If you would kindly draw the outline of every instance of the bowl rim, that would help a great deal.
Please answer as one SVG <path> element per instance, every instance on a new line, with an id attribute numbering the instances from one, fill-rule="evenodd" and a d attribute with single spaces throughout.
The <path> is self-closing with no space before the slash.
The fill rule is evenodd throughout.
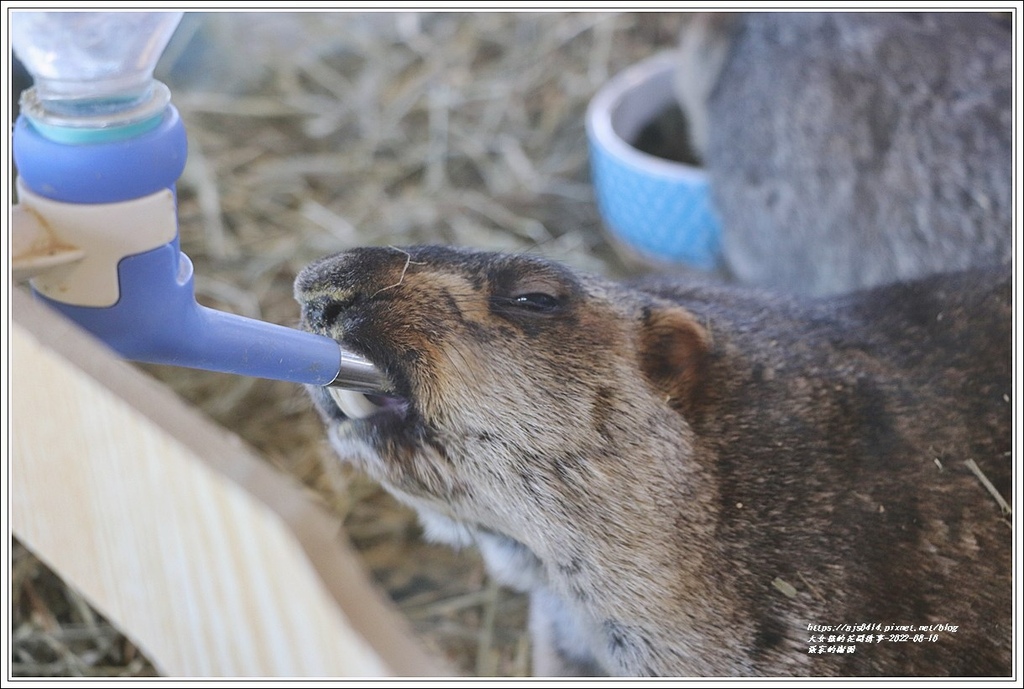
<path id="1" fill-rule="evenodd" d="M 586 114 L 586 131 L 592 144 L 620 162 L 648 176 L 656 176 L 691 182 L 705 180 L 706 174 L 700 167 L 668 160 L 639 150 L 622 138 L 613 124 L 613 119 L 628 97 L 660 80 L 668 82 L 668 87 L 654 90 L 654 99 L 644 106 L 645 111 L 650 111 L 653 115 L 674 102 L 674 92 L 671 86 L 671 77 L 678 60 L 678 51 L 669 49 L 632 65 L 613 77 L 600 88 L 589 103 Z"/>

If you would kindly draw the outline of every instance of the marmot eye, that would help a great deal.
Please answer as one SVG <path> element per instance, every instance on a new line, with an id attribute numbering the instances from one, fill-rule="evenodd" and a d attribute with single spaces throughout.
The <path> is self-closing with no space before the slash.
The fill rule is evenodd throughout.
<path id="1" fill-rule="evenodd" d="M 556 297 L 546 293 L 540 292 L 532 292 L 513 296 L 512 301 L 513 305 L 538 313 L 549 313 L 557 309 L 561 304 L 560 300 Z"/>

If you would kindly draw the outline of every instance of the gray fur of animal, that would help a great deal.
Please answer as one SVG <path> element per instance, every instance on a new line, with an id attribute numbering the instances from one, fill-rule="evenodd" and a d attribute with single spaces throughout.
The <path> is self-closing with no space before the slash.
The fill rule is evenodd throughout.
<path id="1" fill-rule="evenodd" d="M 998 504 L 964 462 L 972 458 L 1003 497 L 1011 499 L 1011 289 L 1009 268 L 948 275 L 827 300 L 801 301 L 754 291 L 665 280 L 626 285 L 583 275 L 543 259 L 434 247 L 361 249 L 321 259 L 304 269 L 295 282 L 305 329 L 330 336 L 375 362 L 393 383 L 393 397 L 367 418 L 348 419 L 325 388 L 309 388 L 340 459 L 355 464 L 419 512 L 427 537 L 459 547 L 477 545 L 495 578 L 530 595 L 535 671 L 539 675 L 708 676 L 1008 675 L 1011 668 L 1011 527 Z M 813 625 L 958 625 L 930 642 L 855 643 L 855 653 L 810 654 Z"/>
<path id="2" fill-rule="evenodd" d="M 817 13 L 699 14 L 683 33 L 675 90 L 706 168 L 723 228 L 723 252 L 727 267 L 741 282 L 814 295 L 832 294 L 932 273 L 1008 261 L 1012 253 L 1012 38 L 1008 23 L 985 13 Z"/>

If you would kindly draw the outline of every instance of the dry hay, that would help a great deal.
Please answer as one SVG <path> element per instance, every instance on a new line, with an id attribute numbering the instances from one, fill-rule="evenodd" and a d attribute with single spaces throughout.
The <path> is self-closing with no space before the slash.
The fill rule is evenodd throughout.
<path id="1" fill-rule="evenodd" d="M 296 272 L 312 258 L 358 245 L 396 245 L 435 242 L 542 253 L 588 270 L 620 276 L 629 265 L 603 237 L 589 181 L 584 115 L 587 102 L 600 85 L 622 68 L 674 43 L 685 14 L 479 13 L 475 14 L 208 15 L 185 19 L 160 68 L 189 131 L 190 155 L 179 189 L 182 247 L 195 263 L 199 301 L 217 308 L 292 326 L 298 318 L 290 287 Z M 476 554 L 423 543 L 414 516 L 368 480 L 337 464 L 303 390 L 290 384 L 171 368 L 145 367 L 213 419 L 240 436 L 270 462 L 308 485 L 311 495 L 345 518 L 347 531 L 373 576 L 405 612 L 424 643 L 466 674 L 523 676 L 529 672 L 524 599 L 490 582 Z M 133 646 L 17 544 L 12 565 L 14 675 L 150 675 L 155 671 Z"/>

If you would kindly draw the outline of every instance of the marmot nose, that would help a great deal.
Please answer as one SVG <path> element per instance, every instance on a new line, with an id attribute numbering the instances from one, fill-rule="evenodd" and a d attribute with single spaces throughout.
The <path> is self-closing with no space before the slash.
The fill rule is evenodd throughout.
<path id="1" fill-rule="evenodd" d="M 328 297 L 317 297 L 303 303 L 301 309 L 303 321 L 308 325 L 317 328 L 329 328 L 350 308 L 362 300 L 362 295 L 358 293 L 343 299 Z"/>

